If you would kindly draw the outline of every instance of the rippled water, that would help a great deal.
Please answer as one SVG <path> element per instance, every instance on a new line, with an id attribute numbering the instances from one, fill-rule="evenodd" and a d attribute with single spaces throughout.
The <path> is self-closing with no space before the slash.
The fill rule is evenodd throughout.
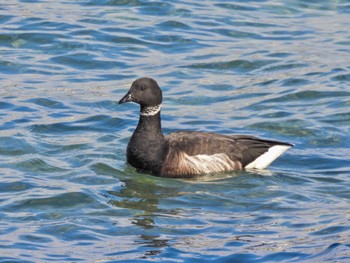
<path id="1" fill-rule="evenodd" d="M 0 256 L 1 262 L 79 262 L 153 261 L 158 262 L 350 262 L 350 162 L 350 2 L 345 0 L 323 1 L 230 1 L 224 0 L 196 1 L 88 0 L 73 1 L 25 0 L 6 0 L 0 4 L 0 96 Z M 155 77 L 164 91 L 163 126 L 166 133 L 180 129 L 191 129 L 224 133 L 245 133 L 295 143 L 296 147 L 289 151 L 264 172 L 238 172 L 208 176 L 194 180 L 163 179 L 141 174 L 125 164 L 125 148 L 137 121 L 138 109 L 136 105 L 118 105 L 117 101 L 122 97 L 134 79 L 143 76 Z"/>

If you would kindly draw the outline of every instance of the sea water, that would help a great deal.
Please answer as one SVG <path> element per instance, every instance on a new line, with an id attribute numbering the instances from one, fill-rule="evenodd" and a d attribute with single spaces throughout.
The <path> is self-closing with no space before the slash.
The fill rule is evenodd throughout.
<path id="1" fill-rule="evenodd" d="M 350 2 L 345 0 L 321 1 L 262 0 L 244 1 L 213 0 L 195 1 L 97 0 L 59 1 L 41 0 L 7 0 L 0 3 L 0 256 L 1 262 L 316 262 L 350 262 L 350 51 Z M 164 134 L 179 130 L 194 130 L 233 134 L 247 134 L 293 143 L 294 147 L 263 171 L 242 171 L 211 175 L 189 180 L 159 178 L 139 173 L 126 164 L 125 149 L 138 120 L 138 106 L 134 104 L 118 105 L 118 101 L 127 91 L 133 80 L 143 76 L 154 77 L 163 89 L 162 123 Z"/>

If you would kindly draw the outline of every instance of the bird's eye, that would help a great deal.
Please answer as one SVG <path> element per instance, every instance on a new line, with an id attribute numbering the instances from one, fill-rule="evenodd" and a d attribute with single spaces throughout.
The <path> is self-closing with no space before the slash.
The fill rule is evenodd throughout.
<path id="1" fill-rule="evenodd" d="M 140 88 L 142 91 L 146 89 L 146 87 L 145 86 L 141 86 Z"/>

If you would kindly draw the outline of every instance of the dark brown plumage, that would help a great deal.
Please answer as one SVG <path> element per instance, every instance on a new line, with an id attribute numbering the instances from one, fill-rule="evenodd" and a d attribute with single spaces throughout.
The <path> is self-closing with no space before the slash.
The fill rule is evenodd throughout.
<path id="1" fill-rule="evenodd" d="M 230 136 L 207 132 L 185 131 L 177 132 L 164 136 L 161 129 L 160 111 L 162 99 L 162 93 L 158 85 L 155 80 L 148 78 L 142 78 L 134 81 L 128 93 L 118 103 L 133 102 L 140 104 L 140 117 L 138 125 L 129 142 L 127 149 L 127 159 L 130 164 L 141 171 L 149 172 L 155 175 L 163 177 L 190 177 L 208 173 L 223 172 L 248 168 L 264 168 L 285 151 L 292 146 L 292 144 L 275 141 L 260 139 L 254 136 L 240 135 L 234 135 Z"/>

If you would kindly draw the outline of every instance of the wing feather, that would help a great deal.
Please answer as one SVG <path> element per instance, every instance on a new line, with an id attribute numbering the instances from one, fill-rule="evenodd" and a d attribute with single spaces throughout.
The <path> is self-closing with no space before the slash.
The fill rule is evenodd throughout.
<path id="1" fill-rule="evenodd" d="M 240 169 L 253 162 L 260 156 L 267 152 L 273 145 L 279 145 L 292 146 L 292 145 L 275 141 L 265 140 L 253 136 L 241 135 L 235 135 L 231 136 L 206 132 L 184 131 L 169 134 L 165 137 L 168 147 L 167 155 L 161 172 L 163 176 L 177 176 L 181 175 L 184 177 L 206 173 L 221 172 Z"/>

